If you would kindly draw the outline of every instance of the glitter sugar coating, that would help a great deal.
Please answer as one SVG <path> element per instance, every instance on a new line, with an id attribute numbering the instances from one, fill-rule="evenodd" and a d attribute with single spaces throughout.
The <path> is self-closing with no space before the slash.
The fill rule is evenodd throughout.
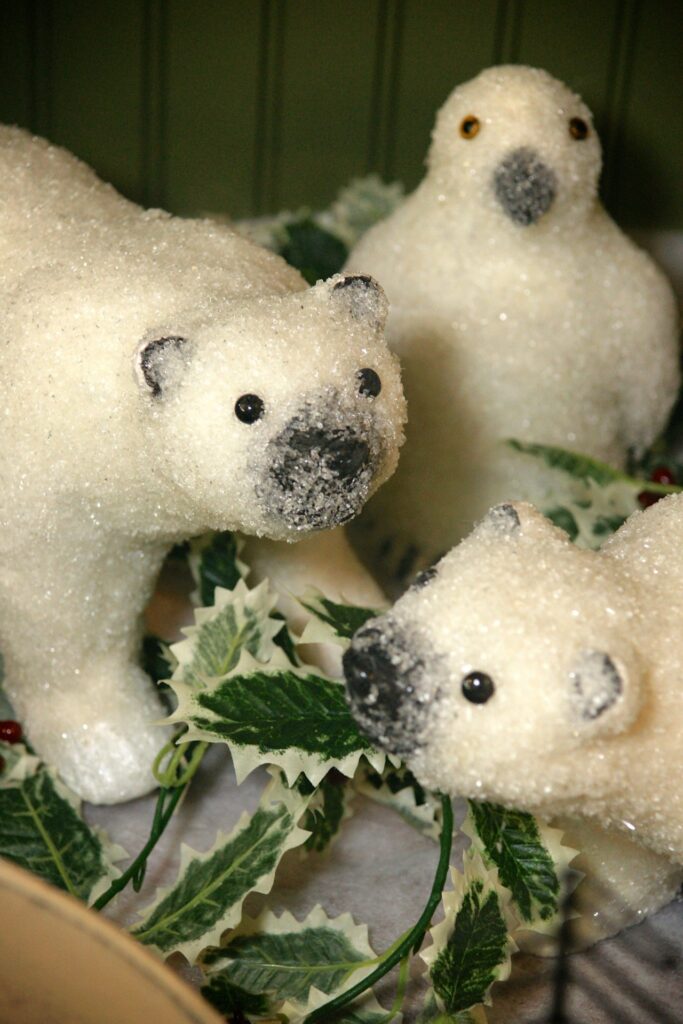
<path id="1" fill-rule="evenodd" d="M 410 416 L 399 470 L 350 528 L 356 545 L 394 591 L 455 544 L 492 505 L 515 498 L 540 502 L 549 490 L 545 469 L 507 450 L 501 442 L 511 438 L 559 446 L 623 467 L 629 449 L 642 450 L 661 432 L 678 391 L 678 321 L 673 292 L 659 270 L 619 229 L 603 209 L 596 194 L 602 154 L 589 110 L 577 95 L 542 70 L 520 66 L 492 67 L 456 89 L 437 114 L 425 179 L 391 216 L 371 229 L 355 247 L 347 266 L 375 275 L 391 301 L 387 337 L 401 363 Z"/>
<path id="2" fill-rule="evenodd" d="M 165 554 L 173 543 L 213 528 L 291 540 L 348 518 L 395 468 L 405 412 L 397 363 L 382 339 L 387 300 L 369 276 L 343 275 L 310 288 L 284 261 L 223 226 L 204 220 L 185 220 L 127 202 L 72 155 L 14 128 L 0 128 L 0 279 L 2 338 L 0 480 L 0 644 L 5 660 L 7 691 L 33 745 L 80 795 L 97 802 L 115 802 L 143 793 L 154 785 L 149 767 L 165 736 L 153 723 L 164 716 L 157 697 L 137 662 L 144 610 Z M 301 477 L 302 464 L 315 500 L 311 516 L 289 485 Z M 381 380 L 381 393 L 371 398 L 359 392 L 358 372 L 370 368 Z M 237 417 L 236 404 L 246 395 L 259 414 Z M 291 444 L 294 423 L 301 432 L 308 444 Z"/>

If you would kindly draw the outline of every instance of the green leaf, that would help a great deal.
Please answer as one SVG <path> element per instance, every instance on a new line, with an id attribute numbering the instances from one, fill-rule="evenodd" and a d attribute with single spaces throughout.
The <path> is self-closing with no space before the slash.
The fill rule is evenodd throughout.
<path id="1" fill-rule="evenodd" d="M 383 766 L 385 759 L 360 732 L 347 706 L 343 685 L 322 675 L 310 666 L 292 667 L 280 651 L 276 651 L 266 667 L 257 662 L 245 651 L 238 666 L 228 678 L 208 682 L 204 689 L 195 689 L 180 681 L 171 682 L 178 698 L 178 707 L 171 720 L 185 722 L 189 728 L 186 738 L 226 742 L 230 747 L 239 780 L 260 764 L 267 763 L 280 766 L 291 786 L 302 771 L 315 786 L 331 767 L 336 767 L 345 775 L 352 776 L 363 753 L 378 767 Z"/>
<path id="2" fill-rule="evenodd" d="M 537 920 L 548 921 L 555 917 L 559 911 L 560 882 L 551 856 L 543 842 L 538 824 L 533 816 L 524 812 L 506 809 L 494 804 L 470 801 L 469 805 L 473 828 L 472 837 L 478 839 L 483 857 L 487 864 L 496 866 L 502 884 L 507 887 L 523 921 L 529 925 Z"/>
<path id="3" fill-rule="evenodd" d="M 404 187 L 399 183 L 386 184 L 376 173 L 364 177 L 352 179 L 348 185 L 339 190 L 337 197 L 328 209 L 315 215 L 316 223 L 330 231 L 344 242 L 349 249 L 353 248 L 362 235 L 376 223 L 390 215 L 402 201 L 404 196 Z"/>
<path id="4" fill-rule="evenodd" d="M 487 1020 L 483 1005 L 479 1005 L 454 1013 L 443 1011 L 437 1004 L 433 990 L 430 990 L 424 1006 L 415 1024 L 486 1024 Z"/>
<path id="5" fill-rule="evenodd" d="M 221 532 L 206 535 L 192 543 L 189 564 L 198 587 L 198 601 L 204 607 L 212 605 L 214 601 L 214 593 L 217 586 L 231 591 L 246 574 L 246 568 L 238 558 L 240 545 L 232 532 Z"/>
<path id="6" fill-rule="evenodd" d="M 234 985 L 222 974 L 217 974 L 201 987 L 201 993 L 218 1012 L 229 1018 L 240 1014 L 244 1016 L 246 1014 L 264 1017 L 269 1013 L 269 1001 L 265 996 L 257 995 L 242 989 Z"/>
<path id="7" fill-rule="evenodd" d="M 271 611 L 271 618 L 282 623 L 282 627 L 274 638 L 274 642 L 285 654 L 289 662 L 294 666 L 298 666 L 300 662 L 296 652 L 294 640 L 288 626 L 284 615 L 277 611 Z"/>
<path id="8" fill-rule="evenodd" d="M 186 639 L 171 646 L 170 652 L 178 661 L 170 684 L 179 681 L 200 689 L 219 679 L 225 678 L 237 664 L 243 650 L 249 651 L 257 660 L 265 662 L 271 657 L 274 650 L 273 638 L 282 629 L 282 622 L 274 619 L 271 614 L 277 599 L 266 580 L 250 591 L 241 580 L 231 591 L 217 587 L 214 594 L 215 603 L 212 607 L 195 609 L 195 625 L 183 629 Z"/>
<path id="9" fill-rule="evenodd" d="M 457 1014 L 487 1001 L 492 983 L 508 976 L 510 967 L 510 953 L 514 946 L 509 936 L 501 895 L 496 886 L 495 879 L 485 868 L 478 853 L 475 849 L 465 855 L 463 875 L 451 869 L 454 890 L 444 894 L 445 919 L 431 931 L 433 945 L 420 955 L 428 963 L 431 979 L 440 1007 L 449 1014 Z"/>
<path id="10" fill-rule="evenodd" d="M 632 477 L 603 463 L 585 456 L 556 447 L 510 441 L 509 445 L 518 452 L 540 459 L 547 466 L 556 472 L 555 481 L 551 491 L 552 501 L 546 508 L 540 503 L 545 515 L 566 531 L 577 545 L 588 548 L 597 548 L 620 527 L 629 515 L 640 508 L 639 495 L 644 489 L 660 495 L 681 491 L 679 487 L 657 484 Z"/>
<path id="11" fill-rule="evenodd" d="M 359 629 L 370 619 L 380 614 L 379 610 L 333 602 L 311 587 L 299 602 L 314 618 L 306 626 L 301 639 L 301 643 L 336 642 L 345 647 L 354 634 Z"/>
<path id="12" fill-rule="evenodd" d="M 183 846 L 178 879 L 172 887 L 159 893 L 156 900 L 145 912 L 143 921 L 134 928 L 133 935 L 166 957 L 177 950 L 192 961 L 203 948 L 216 943 L 224 931 L 235 926 L 240 918 L 243 901 L 250 892 L 269 893 L 277 866 L 286 851 L 302 844 L 308 835 L 297 825 L 307 806 L 306 798 L 274 781 L 268 788 L 253 816 L 243 815 L 233 832 L 227 836 L 220 834 L 213 848 L 203 855 Z"/>
<path id="13" fill-rule="evenodd" d="M 437 841 L 440 834 L 440 801 L 434 794 L 424 789 L 409 769 L 404 764 L 397 767 L 388 764 L 381 774 L 362 762 L 353 780 L 353 787 L 363 795 L 391 809 L 402 816 L 406 822 L 423 834 Z"/>
<path id="14" fill-rule="evenodd" d="M 510 447 L 519 452 L 539 458 L 550 468 L 555 469 L 584 481 L 592 480 L 599 485 L 604 487 L 608 484 L 630 479 L 624 473 L 598 460 L 559 447 L 521 442 L 512 438 L 508 443 Z M 642 482 L 638 485 L 642 488 Z"/>
<path id="15" fill-rule="evenodd" d="M 159 637 L 148 635 L 143 638 L 143 645 L 141 662 L 143 668 L 155 683 L 164 682 L 170 678 L 175 666 L 175 659 L 170 655 L 168 647 Z"/>
<path id="16" fill-rule="evenodd" d="M 120 857 L 123 852 L 116 848 L 108 848 L 102 837 L 88 826 L 80 816 L 80 801 L 43 765 L 30 755 L 24 754 L 26 761 L 21 765 L 21 755 L 18 750 L 7 756 L 3 747 L 3 756 L 19 758 L 8 761 L 0 791 L 0 855 L 37 875 L 41 878 L 81 899 L 88 901 L 118 873 L 113 864 L 114 857 Z"/>
<path id="17" fill-rule="evenodd" d="M 286 912 L 279 918 L 267 911 L 257 920 L 245 920 L 223 948 L 209 949 L 202 957 L 202 969 L 209 978 L 219 976 L 251 994 L 271 996 L 272 1004 L 287 999 L 306 1005 L 311 988 L 315 988 L 329 996 L 342 990 L 352 974 L 354 983 L 358 980 L 358 969 L 364 966 L 367 972 L 372 968 L 375 955 L 368 943 L 366 927 L 356 925 L 348 913 L 332 921 L 320 907 L 316 907 L 302 923 Z"/>
<path id="18" fill-rule="evenodd" d="M 348 250 L 341 240 L 320 226 L 310 216 L 298 221 L 294 221 L 286 225 L 287 240 L 280 249 L 280 253 L 286 261 L 300 271 L 308 283 L 312 285 L 319 280 L 329 278 L 341 270 L 348 255 Z"/>
<path id="19" fill-rule="evenodd" d="M 324 852 L 339 833 L 342 822 L 348 814 L 348 800 L 350 788 L 347 784 L 347 780 L 333 768 L 324 778 L 314 793 L 303 821 L 303 827 L 311 833 L 305 844 L 305 849 L 319 853 Z"/>

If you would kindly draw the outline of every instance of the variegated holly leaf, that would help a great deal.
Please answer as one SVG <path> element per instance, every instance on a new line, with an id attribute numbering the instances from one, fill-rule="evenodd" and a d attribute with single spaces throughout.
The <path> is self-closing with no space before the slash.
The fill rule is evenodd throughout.
<path id="1" fill-rule="evenodd" d="M 22 781 L 26 778 L 35 774 L 40 764 L 40 759 L 28 751 L 27 747 L 23 743 L 9 744 L 0 742 L 0 756 L 3 766 L 0 772 L 0 788 L 4 788 L 10 784 Z"/>
<path id="2" fill-rule="evenodd" d="M 439 1007 L 451 1016 L 490 1001 L 490 989 L 494 982 L 507 978 L 510 971 L 510 958 L 516 947 L 509 934 L 508 917 L 504 894 L 498 887 L 495 872 L 488 871 L 476 849 L 472 847 L 463 855 L 464 870 L 462 874 L 451 868 L 453 891 L 444 893 L 445 919 L 431 930 L 432 945 L 419 954 L 426 963 Z"/>
<path id="3" fill-rule="evenodd" d="M 240 920 L 243 902 L 250 892 L 268 893 L 272 886 L 277 866 L 285 853 L 303 843 L 308 835 L 298 824 L 307 807 L 308 799 L 295 789 L 288 789 L 275 778 L 265 792 L 254 815 L 243 814 L 234 830 L 229 835 L 219 834 L 214 845 L 208 852 L 200 854 L 185 846 L 181 847 L 181 865 L 177 880 L 171 887 L 160 891 L 152 905 L 143 912 L 143 919 L 133 930 L 134 936 L 164 956 L 179 951 L 191 962 L 203 948 L 217 944 L 223 932 L 236 926 Z"/>
<path id="4" fill-rule="evenodd" d="M 389 1024 L 400 1024 L 404 1016 L 400 1013 L 391 1014 L 382 1008 L 371 990 L 364 993 L 351 1003 L 331 1016 L 330 1021 L 334 1024 Z M 283 1006 L 281 1012 L 289 1024 L 304 1024 L 309 1014 L 325 1005 L 333 996 L 314 987 L 310 990 L 308 1001 L 305 1007 L 297 1003 L 287 1001 Z"/>
<path id="5" fill-rule="evenodd" d="M 310 834 L 304 846 L 305 850 L 321 853 L 326 851 L 339 834 L 342 822 L 351 816 L 350 801 L 354 792 L 347 779 L 333 768 L 322 780 L 314 791 L 302 824 Z"/>
<path id="6" fill-rule="evenodd" d="M 465 1010 L 454 1013 L 449 1013 L 443 1010 L 438 1005 L 433 990 L 430 990 L 424 1006 L 415 1024 L 487 1024 L 487 1018 L 483 1005 L 478 1005 Z"/>
<path id="7" fill-rule="evenodd" d="M 370 619 L 380 614 L 379 610 L 335 602 L 327 598 L 319 591 L 310 587 L 299 599 L 299 603 L 313 616 L 307 623 L 301 637 L 301 643 L 334 643 L 345 648 L 355 632 L 359 629 Z"/>
<path id="8" fill-rule="evenodd" d="M 237 930 L 231 933 L 223 947 L 209 949 L 203 954 L 201 965 L 209 990 L 222 987 L 226 982 L 253 996 L 267 997 L 269 1009 L 272 1013 L 285 998 L 300 1007 L 306 1007 L 311 989 L 315 988 L 328 998 L 360 980 L 374 968 L 375 955 L 369 944 L 366 925 L 356 925 L 348 912 L 335 919 L 328 918 L 323 909 L 318 905 L 301 923 L 287 911 L 278 917 L 267 910 L 256 919 L 244 919 Z"/>
<path id="9" fill-rule="evenodd" d="M 302 772 L 315 787 L 331 768 L 336 768 L 345 775 L 352 776 L 362 754 L 380 771 L 385 762 L 385 755 L 374 748 L 360 732 L 348 709 L 343 685 L 309 666 L 293 667 L 281 650 L 276 650 L 264 666 L 243 649 L 238 664 L 227 678 L 207 680 L 203 689 L 198 689 L 179 679 L 170 682 L 178 699 L 178 706 L 170 721 L 187 723 L 186 739 L 198 739 L 211 742 L 224 741 L 229 745 L 239 782 L 259 764 L 270 763 L 282 769 L 291 786 Z"/>
<path id="10" fill-rule="evenodd" d="M 197 591 L 194 596 L 198 604 L 205 607 L 214 604 L 215 587 L 231 590 L 248 574 L 248 568 L 238 557 L 243 542 L 233 533 L 227 531 L 207 534 L 192 541 L 190 546 L 189 563 L 192 574 L 197 585 Z"/>
<path id="11" fill-rule="evenodd" d="M 395 811 L 409 824 L 423 834 L 437 841 L 440 835 L 440 802 L 433 792 L 424 789 L 409 769 L 404 765 L 387 764 L 382 772 L 378 772 L 366 763 L 362 761 L 353 780 L 353 787 L 361 794 Z"/>
<path id="12" fill-rule="evenodd" d="M 87 825 L 80 813 L 81 803 L 78 797 L 59 780 L 56 775 L 21 745 L 10 747 L 2 744 L 2 755 L 7 763 L 0 779 L 0 855 L 37 875 L 44 880 L 87 902 L 93 902 L 119 873 L 114 862 L 125 856 L 125 851 L 109 842 L 103 834 Z"/>
<path id="13" fill-rule="evenodd" d="M 470 801 L 468 817 L 462 827 L 481 853 L 483 859 L 488 866 L 497 868 L 501 884 L 509 890 L 512 901 L 525 927 L 543 930 L 554 927 L 558 917 L 562 900 L 562 879 L 567 876 L 569 862 L 577 853 L 572 849 L 561 845 L 561 832 L 537 821 L 530 813 L 506 809 L 496 804 Z"/>
<path id="14" fill-rule="evenodd" d="M 215 588 L 215 605 L 195 609 L 195 625 L 183 629 L 186 639 L 172 645 L 170 650 L 177 662 L 170 684 L 174 689 L 177 682 L 196 688 L 202 689 L 224 679 L 238 663 L 242 651 L 246 650 L 259 662 L 269 661 L 275 649 L 274 638 L 282 627 L 282 621 L 273 618 L 272 614 L 277 598 L 266 580 L 250 591 L 241 579 L 231 591 L 219 587 Z"/>
<path id="15" fill-rule="evenodd" d="M 509 445 L 516 451 L 540 460 L 554 472 L 555 483 L 546 502 L 540 504 L 545 515 L 567 532 L 573 541 L 582 547 L 597 548 L 622 525 L 626 518 L 641 507 L 637 496 L 644 490 L 658 495 L 680 492 L 683 488 L 673 485 L 664 485 L 632 477 L 598 460 L 556 447 L 510 440 Z"/>

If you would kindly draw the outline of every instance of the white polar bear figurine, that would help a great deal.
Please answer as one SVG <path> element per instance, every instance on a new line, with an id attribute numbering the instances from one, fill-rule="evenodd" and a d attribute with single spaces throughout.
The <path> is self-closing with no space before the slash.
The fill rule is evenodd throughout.
<path id="1" fill-rule="evenodd" d="M 569 89 L 542 70 L 519 66 L 491 67 L 454 91 L 438 114 L 424 181 L 389 218 L 362 237 L 346 265 L 376 275 L 390 299 L 387 341 L 401 359 L 409 416 L 406 441 L 398 471 L 349 530 L 369 565 L 378 567 L 386 584 L 394 586 L 451 548 L 492 505 L 521 498 L 543 504 L 548 479 L 541 467 L 506 448 L 501 442 L 513 438 L 575 449 L 621 468 L 630 450 L 648 446 L 664 426 L 678 389 L 677 315 L 672 290 L 654 263 L 619 230 L 596 198 L 601 149 L 588 109 Z"/>
<path id="2" fill-rule="evenodd" d="M 381 290 L 368 276 L 342 275 L 310 288 L 285 262 L 222 225 L 144 210 L 121 197 L 75 157 L 15 128 L 0 128 L 0 417 L 0 648 L 4 657 L 6 690 L 35 748 L 82 797 L 101 803 L 120 802 L 152 787 L 150 765 L 165 736 L 155 724 L 164 712 L 137 660 L 143 612 L 166 552 L 176 541 L 214 528 L 289 540 L 345 522 L 393 470 L 402 436 L 404 404 L 395 357 L 388 352 L 382 332 L 387 307 Z"/>
<path id="3" fill-rule="evenodd" d="M 680 784 L 683 748 L 683 494 L 665 498 L 645 512 L 634 514 L 598 552 L 581 550 L 530 505 L 512 503 L 495 507 L 465 540 L 421 576 L 387 613 L 368 622 L 355 636 L 343 659 L 350 702 L 360 726 L 382 747 L 405 758 L 423 785 L 532 812 L 546 819 L 577 820 L 578 839 L 604 879 L 636 916 L 671 899 L 683 875 L 683 794 Z"/>

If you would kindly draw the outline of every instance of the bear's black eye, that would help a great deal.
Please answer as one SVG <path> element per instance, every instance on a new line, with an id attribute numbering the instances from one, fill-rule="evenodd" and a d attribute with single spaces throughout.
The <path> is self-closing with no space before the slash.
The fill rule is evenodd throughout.
<path id="1" fill-rule="evenodd" d="M 265 407 L 263 400 L 258 396 L 254 394 L 246 394 L 239 397 L 235 404 L 235 413 L 238 419 L 244 423 L 248 424 L 252 424 L 258 420 L 264 415 Z"/>
<path id="2" fill-rule="evenodd" d="M 585 139 L 588 136 L 589 130 L 587 123 L 581 118 L 577 117 L 572 117 L 569 122 L 569 129 L 571 136 L 575 139 L 580 141 Z"/>
<path id="3" fill-rule="evenodd" d="M 476 670 L 467 674 L 463 679 L 461 685 L 462 692 L 466 699 L 475 704 L 481 704 L 485 703 L 493 696 L 495 689 L 494 683 L 490 676 L 482 672 Z"/>
<path id="4" fill-rule="evenodd" d="M 370 368 L 363 368 L 357 372 L 356 376 L 360 382 L 359 387 L 359 393 L 365 396 L 374 398 L 378 396 L 381 390 L 381 380 L 376 371 Z"/>

